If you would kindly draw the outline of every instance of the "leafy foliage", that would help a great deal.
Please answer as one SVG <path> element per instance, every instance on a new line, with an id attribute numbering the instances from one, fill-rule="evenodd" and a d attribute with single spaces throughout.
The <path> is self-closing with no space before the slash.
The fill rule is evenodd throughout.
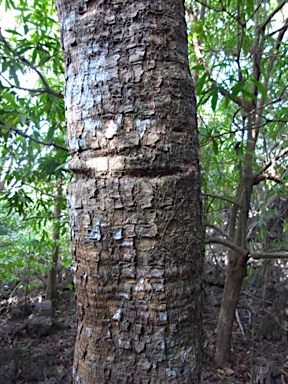
<path id="1" fill-rule="evenodd" d="M 7 232 L 1 242 L 0 260 L 2 273 L 7 279 L 11 279 L 13 274 L 28 267 L 34 271 L 47 269 L 54 244 L 52 240 L 53 223 L 58 222 L 62 232 L 61 247 L 67 264 L 68 257 L 67 250 L 67 238 L 68 228 L 65 197 L 63 199 L 61 209 L 63 213 L 60 218 L 53 218 L 56 201 L 56 184 L 58 179 L 65 185 L 70 177 L 65 166 L 68 160 L 68 153 L 65 142 L 65 120 L 63 94 L 64 82 L 64 70 L 59 37 L 58 23 L 55 17 L 54 2 L 43 0 L 38 1 L 20 0 L 16 2 L 9 0 L 0 2 L 12 21 L 0 34 L 0 54 L 1 60 L 0 89 L 0 139 L 1 143 L 0 158 L 1 204 L 3 215 L 1 220 Z"/>
<path id="2" fill-rule="evenodd" d="M 287 79 L 287 42 L 286 33 L 288 28 L 287 9 L 287 1 L 260 1 L 252 2 L 248 0 L 196 0 L 186 4 L 190 23 L 189 38 L 192 67 L 198 99 L 198 107 L 200 118 L 199 130 L 202 149 L 202 159 L 205 219 L 207 226 L 206 244 L 220 243 L 228 247 L 228 265 L 217 331 L 216 358 L 217 365 L 225 365 L 229 359 L 234 318 L 243 280 L 247 272 L 247 263 L 251 257 L 267 256 L 267 251 L 283 250 L 287 250 L 283 241 L 283 229 L 284 213 L 278 221 L 279 233 L 275 238 L 275 223 L 269 227 L 272 205 L 268 203 L 278 194 L 285 198 L 287 183 Z M 259 255 L 253 254 L 256 249 Z"/>
<path id="3" fill-rule="evenodd" d="M 202 150 L 203 188 L 205 195 L 206 221 L 213 222 L 225 221 L 225 217 L 219 216 L 219 210 L 229 208 L 227 201 L 207 195 L 218 195 L 224 197 L 237 198 L 237 189 L 244 177 L 244 169 L 247 162 L 247 155 L 251 149 L 247 144 L 250 139 L 248 133 L 254 130 L 255 140 L 251 155 L 253 176 L 259 175 L 255 184 L 265 181 L 265 192 L 267 200 L 276 194 L 284 195 L 287 184 L 287 149 L 288 142 L 287 119 L 287 62 L 286 55 L 288 42 L 286 35 L 288 24 L 285 12 L 287 13 L 287 3 L 271 1 L 265 2 L 211 0 L 204 1 L 186 2 L 189 18 L 189 52 L 198 100 L 200 141 Z M 260 187 L 252 196 L 253 207 L 260 213 L 259 195 Z"/>
<path id="4" fill-rule="evenodd" d="M 252 1 L 248 0 L 186 0 L 188 26 L 189 56 L 198 100 L 199 130 L 202 158 L 204 209 L 208 238 L 212 230 L 243 249 L 278 250 L 287 249 L 287 244 L 278 238 L 271 240 L 274 228 L 268 226 L 276 212 L 281 217 L 282 233 L 287 232 L 287 222 L 275 211 L 274 198 L 280 196 L 284 202 L 288 180 L 287 168 L 288 142 L 287 119 L 287 93 L 288 73 L 287 50 L 287 2 L 283 0 Z M 10 25 L 0 32 L 0 51 L 1 63 L 0 86 L 0 180 L 2 216 L 0 222 L 0 277 L 10 280 L 26 268 L 44 270 L 55 243 L 51 239 L 51 235 L 57 224 L 62 232 L 61 247 L 66 250 L 68 242 L 65 198 L 61 207 L 63 217 L 53 218 L 56 201 L 56 186 L 60 179 L 64 186 L 70 178 L 65 166 L 69 158 L 65 143 L 65 122 L 63 96 L 64 80 L 64 68 L 59 39 L 58 23 L 55 17 L 54 2 L 50 0 L 0 0 L 0 5 L 15 18 L 15 25 Z M 63 263 L 68 264 L 70 259 L 65 250 Z"/>
<path id="5" fill-rule="evenodd" d="M 50 267 L 51 248 L 55 245 L 51 239 L 49 226 L 38 223 L 38 230 L 35 229 L 33 220 L 24 221 L 14 211 L 11 216 L 3 214 L 3 209 L 0 220 L 1 229 L 0 236 L 0 279 L 2 283 L 6 284 L 12 281 L 17 281 L 29 274 L 36 274 L 41 275 L 47 271 Z M 69 242 L 67 235 L 62 237 L 59 244 L 62 250 L 62 257 L 66 259 L 70 259 Z"/>

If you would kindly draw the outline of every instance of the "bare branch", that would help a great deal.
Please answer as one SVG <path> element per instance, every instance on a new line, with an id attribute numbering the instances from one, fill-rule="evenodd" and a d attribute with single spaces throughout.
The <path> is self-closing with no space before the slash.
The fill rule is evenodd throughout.
<path id="1" fill-rule="evenodd" d="M 246 23 L 250 20 L 253 19 L 254 15 L 256 14 L 263 3 L 263 0 L 261 0 L 258 5 L 257 5 L 255 9 L 251 15 L 247 20 Z"/>
<path id="2" fill-rule="evenodd" d="M 259 252 L 255 253 L 251 252 L 250 255 L 250 257 L 256 260 L 261 259 L 265 259 L 282 258 L 288 258 L 288 252 L 282 251 L 284 252 L 262 252 L 264 253 Z"/>
<path id="3" fill-rule="evenodd" d="M 231 249 L 240 255 L 245 258 L 248 257 L 249 253 L 249 251 L 238 246 L 232 242 L 230 240 L 219 237 L 207 237 L 205 240 L 205 244 L 211 244 L 215 243 L 224 245 Z"/>
<path id="4" fill-rule="evenodd" d="M 241 207 L 241 206 L 240 202 L 232 198 L 223 196 L 222 195 L 214 194 L 202 193 L 202 196 L 208 197 L 212 197 L 217 198 L 222 200 L 227 201 L 231 203 L 235 204 L 240 207 Z"/>
<path id="5" fill-rule="evenodd" d="M 218 232 L 224 237 L 227 238 L 230 242 L 229 235 L 227 233 L 217 226 L 213 224 L 207 223 L 206 222 L 205 226 L 213 229 Z"/>
<path id="6" fill-rule="evenodd" d="M 195 0 L 195 2 L 201 5 L 206 7 L 206 8 L 218 13 L 224 12 L 223 11 L 223 9 L 221 9 L 213 8 L 213 7 L 209 5 L 204 1 L 203 2 L 199 0 Z"/>
<path id="7" fill-rule="evenodd" d="M 235 314 L 235 316 L 237 320 L 238 324 L 242 334 L 244 337 L 245 338 L 246 338 L 244 329 L 239 316 L 238 309 L 236 309 Z"/>
<path id="8" fill-rule="evenodd" d="M 277 33 L 282 31 L 285 30 L 286 32 L 287 28 L 286 22 L 282 27 L 272 32 L 267 35 L 266 36 L 270 37 Z"/>
<path id="9" fill-rule="evenodd" d="M 287 2 L 287 0 L 282 0 L 278 5 L 267 17 L 258 27 L 260 31 L 264 31 L 264 30 L 266 26 L 271 20 L 276 13 L 280 11 Z"/>
<path id="10" fill-rule="evenodd" d="M 46 219 L 50 220 L 63 218 L 68 216 L 66 215 L 61 215 L 59 216 L 32 216 L 23 218 L 22 221 L 26 221 L 34 219 Z"/>
<path id="11" fill-rule="evenodd" d="M 41 145 L 48 146 L 52 146 L 54 147 L 65 151 L 68 152 L 68 149 L 65 147 L 61 145 L 54 142 L 45 142 L 37 139 L 23 132 L 19 129 L 12 127 L 10 127 L 10 131 L 15 133 L 25 138 L 29 138 L 28 139 Z M 5 124 L 1 119 L 0 121 L 0 125 L 4 126 Z"/>
<path id="12" fill-rule="evenodd" d="M 41 72 L 23 56 L 22 56 L 18 54 L 13 49 L 7 41 L 2 34 L 1 29 L 0 27 L 0 41 L 2 41 L 7 49 L 14 55 L 12 56 L 17 56 L 19 60 L 32 70 L 37 73 L 37 74 L 41 80 L 45 88 L 44 89 L 46 92 L 58 97 L 63 98 L 63 94 L 54 91 L 49 85 L 47 81 Z M 17 88 L 16 86 L 13 87 Z"/>
<path id="13" fill-rule="evenodd" d="M 240 25 L 241 25 L 242 28 L 244 28 L 246 23 L 242 23 L 238 17 L 236 17 L 227 10 L 223 4 L 223 2 L 224 1 L 220 0 L 220 2 L 222 6 L 222 11 L 223 11 L 228 14 L 228 16 L 238 23 Z"/>
<path id="14" fill-rule="evenodd" d="M 67 199 L 63 197 L 61 197 L 51 194 L 47 193 L 43 191 L 39 188 L 37 188 L 37 187 L 24 182 L 24 183 L 21 184 L 24 185 L 25 185 L 29 187 L 34 190 L 38 191 L 39 192 L 43 195 L 50 197 L 56 200 L 61 200 L 66 201 Z"/>
<path id="15" fill-rule="evenodd" d="M 277 176 L 268 174 L 269 175 L 263 175 L 258 177 L 255 181 L 253 185 L 257 185 L 263 181 L 265 180 L 269 180 L 273 181 L 278 184 L 284 184 L 286 186 L 288 186 L 288 185 L 287 181 L 282 179 Z"/>
<path id="16" fill-rule="evenodd" d="M 203 4 L 201 6 L 200 16 L 200 20 L 204 20 L 206 9 L 207 4 L 207 0 L 204 0 Z"/>
<path id="17" fill-rule="evenodd" d="M 242 23 L 241 22 L 241 21 L 227 10 L 224 6 L 221 0 L 220 1 L 222 7 L 220 8 L 215 8 L 211 6 L 210 6 L 205 2 L 203 2 L 199 0 L 195 0 L 195 2 L 215 12 L 220 13 L 225 12 L 231 18 L 242 26 L 246 25 Z"/>
<path id="18" fill-rule="evenodd" d="M 251 253 L 247 250 L 239 247 L 235 244 L 229 240 L 219 237 L 207 237 L 205 240 L 205 244 L 221 244 L 228 247 L 229 248 L 236 252 L 243 257 L 247 257 L 249 256 L 255 260 L 262 259 L 284 258 L 288 258 L 288 253 L 287 251 L 279 252 L 251 252 Z"/>
<path id="19" fill-rule="evenodd" d="M 286 97 L 286 91 L 288 87 L 287 84 L 281 91 L 280 95 L 277 98 L 277 99 L 271 101 L 258 107 L 251 110 L 246 116 L 246 117 L 260 110 L 262 110 L 266 107 L 280 102 Z M 266 119 L 267 121 L 271 122 L 275 121 L 272 119 Z M 261 118 L 264 117 L 263 115 L 258 112 L 258 114 Z M 278 120 L 276 121 L 280 121 L 282 120 Z"/>
<path id="20" fill-rule="evenodd" d="M 54 147 L 65 151 L 68 152 L 68 149 L 65 147 L 61 145 L 54 142 L 44 142 L 40 140 L 36 139 L 31 136 L 26 134 L 20 130 L 16 128 L 10 128 L 10 131 L 12 131 L 21 136 L 27 138 L 32 141 L 45 146 L 52 146 Z"/>
<path id="21" fill-rule="evenodd" d="M 273 165 L 280 159 L 285 157 L 288 153 L 288 147 L 286 147 L 272 160 L 267 163 L 257 174 L 253 176 L 254 180 L 254 183 L 257 184 L 259 183 L 258 178 L 262 176 L 261 175 Z"/>
<path id="22" fill-rule="evenodd" d="M 17 89 L 33 93 L 38 94 L 42 94 L 47 93 L 52 95 L 63 99 L 63 95 L 62 94 L 55 91 L 51 88 L 29 88 L 18 86 L 14 84 L 13 84 L 2 75 L 4 74 L 0 74 L 0 75 L 9 85 L 9 87 L 3 87 L 6 89 Z"/>
<path id="23" fill-rule="evenodd" d="M 287 17 L 283 26 L 279 31 L 275 45 L 275 48 L 278 52 L 281 43 L 283 39 L 285 33 L 286 33 L 288 26 L 288 19 Z"/>

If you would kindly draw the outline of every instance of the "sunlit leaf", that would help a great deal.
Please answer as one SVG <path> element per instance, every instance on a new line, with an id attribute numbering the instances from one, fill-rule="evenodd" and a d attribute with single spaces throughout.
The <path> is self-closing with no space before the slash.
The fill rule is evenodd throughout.
<path id="1" fill-rule="evenodd" d="M 204 65 L 196 65 L 192 67 L 191 70 L 205 70 L 205 69 Z"/>
<path id="2" fill-rule="evenodd" d="M 13 107 L 17 109 L 19 107 L 16 101 L 14 96 L 10 92 L 6 92 L 2 94 L 2 97 L 8 101 Z"/>
<path id="3" fill-rule="evenodd" d="M 250 99 L 254 100 L 257 100 L 257 96 L 256 96 L 252 93 L 244 89 L 241 90 L 243 91 L 241 91 L 244 96 L 246 96 L 247 101 L 248 100 L 252 100 Z"/>
<path id="4" fill-rule="evenodd" d="M 202 90 L 207 81 L 207 75 L 208 74 L 204 73 L 195 86 L 195 90 L 198 95 L 200 95 L 202 92 Z"/>
<path id="5" fill-rule="evenodd" d="M 242 92 L 245 86 L 246 82 L 245 81 L 241 81 L 235 85 L 232 90 L 232 94 L 233 96 L 237 96 L 238 94 L 238 93 Z"/>
<path id="6" fill-rule="evenodd" d="M 259 91 L 264 97 L 265 99 L 267 96 L 267 90 L 264 85 L 260 82 L 252 78 L 252 82 L 256 85 Z"/>

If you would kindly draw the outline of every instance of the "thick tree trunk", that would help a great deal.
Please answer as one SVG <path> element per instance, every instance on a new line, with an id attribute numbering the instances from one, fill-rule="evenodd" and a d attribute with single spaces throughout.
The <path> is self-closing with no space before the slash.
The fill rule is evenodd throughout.
<path id="1" fill-rule="evenodd" d="M 203 245 L 203 233 L 200 198 L 200 179 L 194 91 L 188 66 L 186 31 L 183 0 L 101 1 L 73 1 L 57 0 L 56 4 L 60 18 L 63 48 L 66 65 L 66 101 L 69 149 L 74 155 L 70 165 L 75 177 L 69 188 L 70 217 L 78 304 L 78 333 L 75 350 L 74 383 L 200 383 L 202 351 L 201 310 L 201 292 Z"/>

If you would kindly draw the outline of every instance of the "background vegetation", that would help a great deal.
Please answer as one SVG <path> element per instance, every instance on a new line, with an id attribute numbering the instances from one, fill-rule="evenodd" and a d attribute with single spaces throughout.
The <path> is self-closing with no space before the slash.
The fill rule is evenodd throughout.
<path id="1" fill-rule="evenodd" d="M 228 269 L 221 310 L 233 320 L 246 270 L 250 275 L 254 273 L 256 260 L 262 271 L 264 281 L 272 264 L 287 256 L 288 240 L 287 232 L 288 204 L 287 194 L 288 176 L 287 165 L 288 145 L 287 114 L 288 110 L 287 97 L 288 72 L 287 51 L 288 7 L 286 1 L 260 0 L 186 0 L 190 64 L 197 94 L 199 134 L 203 180 L 203 197 L 206 228 L 207 258 L 213 266 L 220 266 L 227 270 L 227 259 L 236 271 L 236 278 L 228 278 L 231 274 Z M 42 275 L 49 270 L 70 265 L 69 236 L 66 208 L 65 192 L 70 176 L 67 166 L 69 159 L 65 141 L 64 72 L 58 29 L 53 0 L 4 0 L 0 2 L 3 10 L 1 23 L 5 25 L 0 34 L 1 73 L 0 78 L 0 186 L 1 190 L 0 239 L 0 280 L 6 284 L 13 280 L 29 281 L 30 274 Z M 221 317 L 220 313 L 216 358 L 220 364 L 228 360 L 231 341 L 231 329 L 221 330 Z M 233 291 L 232 304 L 226 293 Z"/>

